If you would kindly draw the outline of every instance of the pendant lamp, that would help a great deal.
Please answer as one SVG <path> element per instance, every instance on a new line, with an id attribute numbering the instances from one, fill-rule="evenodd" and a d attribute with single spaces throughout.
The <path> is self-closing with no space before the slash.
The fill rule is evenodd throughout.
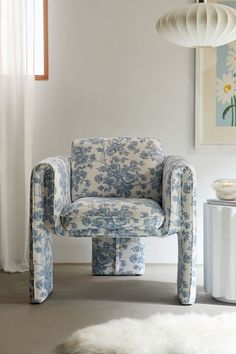
<path id="1" fill-rule="evenodd" d="M 158 21 L 156 27 L 158 32 L 167 40 L 178 45 L 186 47 L 217 47 L 236 40 L 236 10 L 228 6 L 216 3 L 207 3 L 204 1 L 199 1 L 201 2 L 186 5 L 170 11 L 161 17 Z"/>

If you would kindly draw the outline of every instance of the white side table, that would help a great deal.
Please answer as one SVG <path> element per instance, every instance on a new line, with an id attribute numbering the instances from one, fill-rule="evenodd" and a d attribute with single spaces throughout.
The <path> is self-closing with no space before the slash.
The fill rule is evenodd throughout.
<path id="1" fill-rule="evenodd" d="M 219 204 L 213 205 L 206 203 L 204 205 L 204 285 L 205 291 L 213 296 L 216 300 L 233 303 L 236 303 L 236 206 L 224 206 L 219 200 Z"/>

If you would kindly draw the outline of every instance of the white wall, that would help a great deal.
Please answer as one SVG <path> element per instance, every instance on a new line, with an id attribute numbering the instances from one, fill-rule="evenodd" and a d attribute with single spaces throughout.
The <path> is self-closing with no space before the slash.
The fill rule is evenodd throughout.
<path id="1" fill-rule="evenodd" d="M 152 136 L 162 140 L 165 154 L 184 155 L 196 168 L 198 179 L 198 262 L 202 264 L 202 205 L 204 200 L 212 195 L 210 184 L 215 179 L 221 177 L 236 177 L 236 157 L 232 155 L 204 154 L 197 152 L 194 148 L 194 51 L 174 46 L 162 39 L 155 30 L 155 24 L 158 17 L 169 9 L 185 3 L 184 0 L 103 0 L 49 0 L 49 11 L 50 78 L 48 82 L 36 82 L 37 100 L 37 117 L 35 129 L 35 145 L 34 162 L 53 154 L 68 154 L 71 142 L 74 138 L 82 136 Z M 89 262 L 91 255 L 91 239 L 65 239 L 57 238 L 54 242 L 54 261 L 59 262 Z M 147 244 L 147 262 L 176 262 L 177 250 L 176 236 L 165 239 L 148 239 Z"/>

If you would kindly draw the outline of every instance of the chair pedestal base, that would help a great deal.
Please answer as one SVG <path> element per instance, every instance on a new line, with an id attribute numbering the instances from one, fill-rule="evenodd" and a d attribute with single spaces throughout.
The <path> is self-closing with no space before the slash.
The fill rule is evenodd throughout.
<path id="1" fill-rule="evenodd" d="M 92 241 L 92 275 L 140 275 L 144 273 L 145 269 L 145 258 L 144 260 L 145 243 L 144 238 L 139 238 L 135 237 L 129 238 L 95 237 Z"/>

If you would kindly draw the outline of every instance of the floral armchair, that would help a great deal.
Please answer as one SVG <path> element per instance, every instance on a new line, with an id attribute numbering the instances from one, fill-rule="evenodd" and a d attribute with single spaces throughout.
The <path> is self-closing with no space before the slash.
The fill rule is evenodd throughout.
<path id="1" fill-rule="evenodd" d="M 178 234 L 178 273 L 177 284 L 179 301 L 183 304 L 191 304 L 195 302 L 196 290 L 196 186 L 194 169 L 183 158 L 171 156 L 163 158 L 161 142 L 157 139 L 143 138 L 83 138 L 73 141 L 70 157 L 55 156 L 41 162 L 32 170 L 31 189 L 31 229 L 30 252 L 30 294 L 32 303 L 42 303 L 53 290 L 53 281 L 52 234 L 64 237 L 92 237 L 92 273 L 96 275 L 133 275 L 142 274 L 145 268 L 144 255 L 146 237 L 165 237 L 174 234 Z"/>

